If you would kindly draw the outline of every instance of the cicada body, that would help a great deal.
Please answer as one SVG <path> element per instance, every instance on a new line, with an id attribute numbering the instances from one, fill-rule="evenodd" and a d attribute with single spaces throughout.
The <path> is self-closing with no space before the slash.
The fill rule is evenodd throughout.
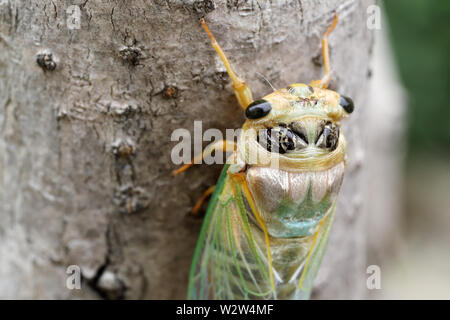
<path id="1" fill-rule="evenodd" d="M 188 299 L 308 299 L 326 247 L 338 195 L 344 176 L 346 156 L 346 141 L 340 127 L 340 120 L 348 116 L 353 110 L 353 102 L 348 98 L 326 88 L 329 78 L 328 47 L 326 37 L 338 20 L 336 15 L 333 24 L 324 36 L 323 52 L 326 75 L 322 80 L 304 84 L 294 84 L 274 92 L 254 102 L 244 81 L 235 75 L 224 54 L 203 22 L 204 27 L 213 41 L 213 46 L 222 58 L 233 82 L 233 87 L 239 102 L 244 108 L 247 119 L 213 193 L 194 255 L 188 287 Z M 232 142 L 224 142 L 206 152 L 216 149 L 228 150 Z"/>
<path id="2" fill-rule="evenodd" d="M 244 125 L 237 147 L 223 171 L 209 206 L 191 270 L 188 297 L 192 299 L 304 299 L 308 297 L 326 246 L 337 198 L 345 170 L 345 156 L 346 144 L 344 135 L 340 131 L 339 120 L 348 114 L 344 108 L 350 100 L 332 91 L 313 87 L 303 84 L 294 84 L 285 89 L 278 90 L 247 108 L 246 116 L 252 116 L 252 108 L 259 108 L 265 103 L 271 111 L 257 119 L 248 119 Z M 252 154 L 257 161 L 252 165 Z"/>

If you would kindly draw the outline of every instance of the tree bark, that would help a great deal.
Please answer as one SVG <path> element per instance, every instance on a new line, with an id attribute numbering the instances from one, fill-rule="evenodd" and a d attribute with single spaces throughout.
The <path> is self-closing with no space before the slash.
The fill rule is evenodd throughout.
<path id="1" fill-rule="evenodd" d="M 201 217 L 191 217 L 188 212 L 204 190 L 216 182 L 221 166 L 196 166 L 181 176 L 172 177 L 170 173 L 177 166 L 171 162 L 171 132 L 178 127 L 193 131 L 193 120 L 203 120 L 203 128 L 239 128 L 245 119 L 230 88 L 230 82 L 197 18 L 204 16 L 240 76 L 246 79 L 257 99 L 272 91 L 257 73 L 263 74 L 277 88 L 322 77 L 320 38 L 330 23 L 335 9 L 339 15 L 339 23 L 330 37 L 331 59 L 333 72 L 331 88 L 354 99 L 356 110 L 343 125 L 348 142 L 348 166 L 326 255 L 316 283 L 314 298 L 365 298 L 365 222 L 363 212 L 364 165 L 362 156 L 365 146 L 360 137 L 367 121 L 365 106 L 373 35 L 366 27 L 367 7 L 373 1 L 230 0 L 87 1 L 37 0 L 33 2 L 6 0 L 0 2 L 0 184 L 0 298 L 28 298 L 51 299 L 80 298 L 134 298 L 161 299 L 184 298 L 191 259 L 202 221 Z M 67 268 L 70 264 L 80 266 L 82 275 L 81 290 L 66 288 Z M 81 28 L 70 29 L 72 12 L 69 5 L 76 5 L 81 11 Z"/>

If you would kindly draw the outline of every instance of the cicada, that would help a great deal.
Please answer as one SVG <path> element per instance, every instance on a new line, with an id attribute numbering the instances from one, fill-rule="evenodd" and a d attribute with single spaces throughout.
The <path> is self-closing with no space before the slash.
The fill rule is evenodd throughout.
<path id="1" fill-rule="evenodd" d="M 245 109 L 246 120 L 236 144 L 232 141 L 221 141 L 208 146 L 199 157 L 204 157 L 214 151 L 232 152 L 215 187 L 210 188 L 196 205 L 195 211 L 208 195 L 212 194 L 193 259 L 188 286 L 188 299 L 308 299 L 327 244 L 337 199 L 343 179 L 346 163 L 346 141 L 339 122 L 353 112 L 354 106 L 351 99 L 327 89 L 330 78 L 328 35 L 335 28 L 338 18 L 336 13 L 332 23 L 322 38 L 322 53 L 325 72 L 324 77 L 309 84 L 296 83 L 275 91 L 258 100 L 253 100 L 249 87 L 233 70 L 225 54 L 202 18 L 201 23 L 226 68 L 239 104 Z M 180 173 L 196 162 L 194 157 L 193 162 L 175 170 L 174 174 Z M 253 154 L 256 161 L 250 161 Z"/>

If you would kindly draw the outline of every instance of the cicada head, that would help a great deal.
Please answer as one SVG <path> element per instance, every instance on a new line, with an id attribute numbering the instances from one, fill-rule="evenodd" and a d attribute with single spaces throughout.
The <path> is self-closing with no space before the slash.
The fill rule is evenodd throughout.
<path id="1" fill-rule="evenodd" d="M 263 166 L 276 160 L 281 168 L 295 170 L 314 170 L 327 169 L 344 160 L 345 152 L 345 140 L 340 127 L 340 120 L 348 116 L 354 109 L 352 100 L 333 91 L 310 86 L 305 84 L 293 84 L 286 88 L 280 89 L 252 103 L 247 107 L 245 112 L 247 119 L 243 127 L 243 138 L 240 142 L 240 149 L 244 154 L 248 163 Z"/>

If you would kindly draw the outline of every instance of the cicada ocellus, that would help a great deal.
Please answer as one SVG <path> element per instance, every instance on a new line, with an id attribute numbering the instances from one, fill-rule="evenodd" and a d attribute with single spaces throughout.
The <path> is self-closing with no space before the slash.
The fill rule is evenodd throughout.
<path id="1" fill-rule="evenodd" d="M 325 250 L 333 218 L 336 201 L 345 172 L 346 140 L 340 129 L 340 121 L 353 111 L 352 100 L 326 88 L 330 78 L 330 69 L 327 37 L 338 21 L 335 14 L 333 22 L 322 38 L 322 52 L 324 63 L 325 75 L 321 80 L 313 81 L 308 85 L 299 83 L 277 90 L 261 99 L 254 101 L 250 90 L 244 81 L 236 75 L 223 52 L 203 20 L 202 25 L 212 40 L 212 44 L 222 60 L 232 81 L 233 89 L 240 105 L 244 108 L 247 119 L 237 142 L 221 141 L 206 148 L 200 158 L 214 150 L 233 151 L 224 167 L 215 189 L 210 188 L 202 199 L 213 192 L 207 211 L 192 263 L 188 288 L 188 299 L 308 299 Z M 193 164 L 187 164 L 173 173 L 178 174 Z M 256 155 L 256 161 L 250 161 L 251 155 Z"/>

